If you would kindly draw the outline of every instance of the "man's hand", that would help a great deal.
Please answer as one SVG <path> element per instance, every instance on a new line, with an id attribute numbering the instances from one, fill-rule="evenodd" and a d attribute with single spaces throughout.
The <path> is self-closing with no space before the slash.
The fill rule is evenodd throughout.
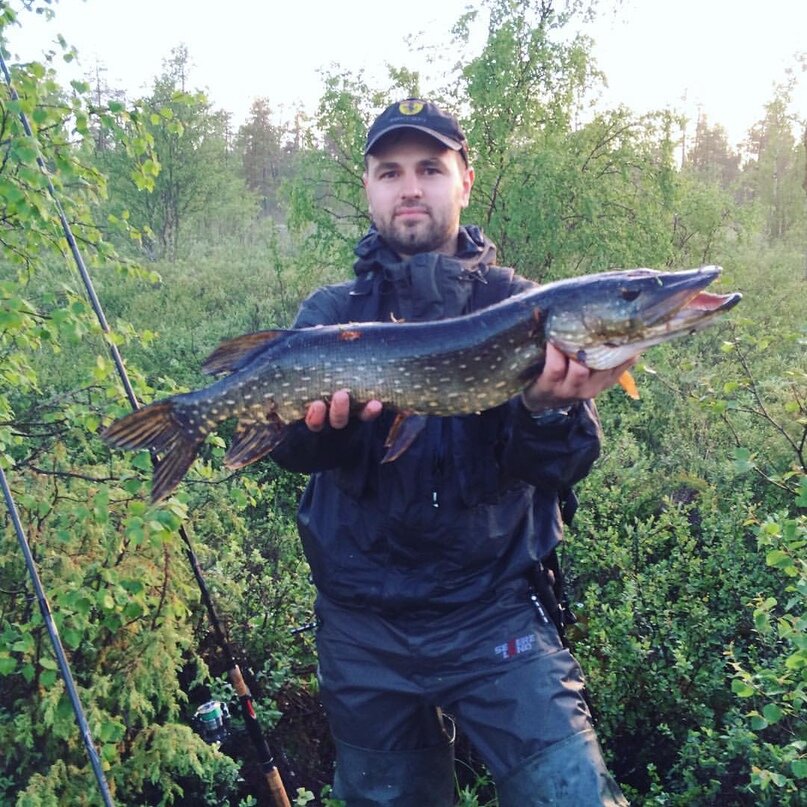
<path id="1" fill-rule="evenodd" d="M 350 417 L 350 398 L 348 390 L 339 390 L 333 394 L 329 406 L 325 401 L 319 400 L 313 402 L 309 405 L 306 413 L 305 422 L 308 428 L 313 432 L 322 431 L 327 421 L 333 429 L 343 429 L 347 424 Z M 371 421 L 379 416 L 382 410 L 382 403 L 376 400 L 372 400 L 363 407 L 358 414 L 359 419 L 363 421 Z"/>
<path id="2" fill-rule="evenodd" d="M 610 370 L 592 370 L 580 363 L 569 359 L 552 345 L 548 343 L 546 353 L 545 366 L 540 376 L 522 392 L 522 399 L 527 409 L 533 412 L 537 412 L 570 405 L 580 400 L 593 398 L 601 392 L 617 383 L 620 375 L 636 363 L 636 357 Z"/>

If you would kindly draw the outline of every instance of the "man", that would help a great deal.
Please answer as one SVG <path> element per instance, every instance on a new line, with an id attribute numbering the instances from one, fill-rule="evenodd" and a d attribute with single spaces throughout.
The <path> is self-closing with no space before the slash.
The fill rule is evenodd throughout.
<path id="1" fill-rule="evenodd" d="M 495 780 L 501 805 L 562 805 L 588 807 L 626 803 L 605 768 L 582 694 L 582 675 L 533 591 L 536 565 L 560 541 L 562 493 L 586 474 L 599 452 L 600 427 L 591 398 L 614 384 L 627 365 L 595 373 L 548 347 L 545 369 L 514 401 L 478 415 L 430 419 L 413 445 L 395 462 L 380 464 L 393 415 L 373 400 L 351 418 L 349 390 L 335 390 L 329 401 L 316 401 L 271 456 L 284 467 L 312 474 L 299 509 L 298 525 L 317 589 L 319 675 L 321 692 L 338 752 L 333 794 L 351 806 L 388 805 L 419 807 L 451 804 L 453 788 L 452 724 L 456 721 L 481 755 Z M 495 266 L 495 249 L 476 227 L 460 227 L 460 211 L 467 206 L 474 180 L 464 136 L 456 120 L 429 102 L 411 98 L 386 109 L 371 126 L 366 143 L 364 184 L 374 227 L 357 246 L 356 279 L 318 290 L 303 303 L 295 325 L 299 327 L 355 321 L 430 320 L 466 314 L 530 287 L 531 283 Z"/>

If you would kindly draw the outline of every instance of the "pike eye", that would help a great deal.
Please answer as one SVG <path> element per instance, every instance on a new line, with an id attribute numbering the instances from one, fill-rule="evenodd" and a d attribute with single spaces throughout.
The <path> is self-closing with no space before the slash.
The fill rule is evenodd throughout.
<path id="1" fill-rule="evenodd" d="M 641 291 L 634 289 L 623 288 L 625 289 L 621 289 L 620 294 L 623 299 L 629 302 L 634 301 L 639 295 Z"/>

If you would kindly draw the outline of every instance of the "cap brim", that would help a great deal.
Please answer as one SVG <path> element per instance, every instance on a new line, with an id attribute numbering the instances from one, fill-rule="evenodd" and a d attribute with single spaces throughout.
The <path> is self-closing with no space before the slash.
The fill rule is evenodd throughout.
<path id="1" fill-rule="evenodd" d="M 449 148 L 456 151 L 461 151 L 465 148 L 465 144 L 427 127 L 411 124 L 398 124 L 389 127 L 372 139 L 366 146 L 365 151 L 365 155 L 369 154 L 375 145 L 386 136 L 395 130 L 406 129 L 414 129 L 425 133 Z"/>

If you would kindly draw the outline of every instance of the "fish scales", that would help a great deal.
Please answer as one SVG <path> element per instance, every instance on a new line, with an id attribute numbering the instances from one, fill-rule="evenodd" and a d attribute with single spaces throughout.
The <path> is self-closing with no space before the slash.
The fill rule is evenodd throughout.
<path id="1" fill-rule="evenodd" d="M 259 421 L 277 415 L 287 423 L 302 418 L 311 401 L 329 397 L 336 389 L 347 389 L 358 402 L 376 399 L 387 405 L 414 413 L 446 415 L 479 411 L 479 396 L 488 397 L 485 390 L 496 389 L 501 403 L 523 387 L 507 360 L 517 347 L 521 352 L 520 370 L 542 357 L 544 342 L 532 343 L 530 305 L 524 300 L 521 305 L 479 313 L 472 329 L 462 318 L 411 325 L 372 323 L 304 329 L 289 332 L 278 344 L 272 343 L 243 370 L 198 392 L 176 397 L 178 408 L 198 411 L 208 409 L 219 423 L 231 417 Z M 244 400 L 244 390 L 257 390 L 251 401 Z M 458 376 L 457 367 L 467 368 Z"/>
<path id="2" fill-rule="evenodd" d="M 102 435 L 112 445 L 127 449 L 149 449 L 167 457 L 155 470 L 151 499 L 158 501 L 174 489 L 192 462 L 201 442 L 224 421 L 236 417 L 239 425 L 224 462 L 235 469 L 263 457 L 282 440 L 287 424 L 304 419 L 308 405 L 318 399 L 328 401 L 335 390 L 348 389 L 354 409 L 374 399 L 408 417 L 424 415 L 448 416 L 473 413 L 498 406 L 516 395 L 541 372 L 547 343 L 594 370 L 616 366 L 650 346 L 703 328 L 741 299 L 739 294 L 719 295 L 702 291 L 720 274 L 720 267 L 706 267 L 680 272 L 660 272 L 644 269 L 611 272 L 566 280 L 531 289 L 481 311 L 452 319 L 415 323 L 357 323 L 248 334 L 221 344 L 203 365 L 206 372 L 229 374 L 208 387 L 156 402 L 111 424 Z M 391 434 L 390 460 L 400 455 L 417 435 L 417 427 Z"/>

